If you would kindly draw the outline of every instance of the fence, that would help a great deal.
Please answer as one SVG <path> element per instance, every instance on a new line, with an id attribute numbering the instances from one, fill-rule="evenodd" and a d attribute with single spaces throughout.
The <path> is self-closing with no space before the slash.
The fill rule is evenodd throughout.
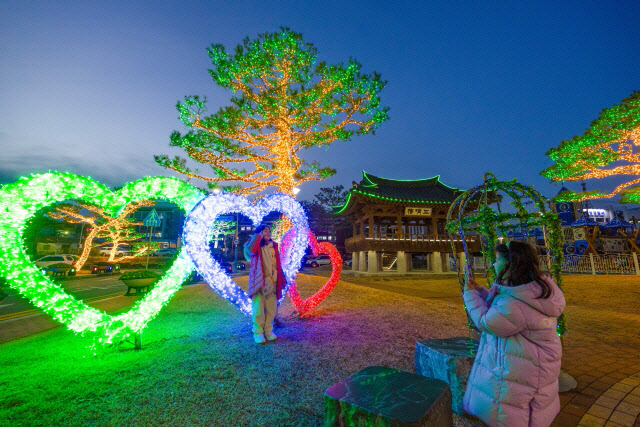
<path id="1" fill-rule="evenodd" d="M 626 254 L 572 255 L 565 256 L 564 262 L 562 266 L 562 272 L 567 273 L 598 274 L 640 274 L 637 255 L 635 254 Z M 482 257 L 473 257 L 473 269 L 477 271 L 485 271 L 484 261 Z M 539 256 L 540 265 L 543 271 L 548 271 L 547 256 Z"/>
<path id="2" fill-rule="evenodd" d="M 562 272 L 569 273 L 596 274 L 640 274 L 640 270 L 638 263 L 637 255 L 635 254 L 626 254 L 570 255 L 566 256 L 562 268 Z M 540 263 L 542 270 L 548 271 L 547 256 L 540 256 Z"/>

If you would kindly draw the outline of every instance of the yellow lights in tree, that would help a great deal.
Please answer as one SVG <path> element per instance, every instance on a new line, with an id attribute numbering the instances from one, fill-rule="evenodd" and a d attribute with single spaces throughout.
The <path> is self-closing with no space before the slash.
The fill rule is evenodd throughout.
<path id="1" fill-rule="evenodd" d="M 551 149 L 547 153 L 556 164 L 542 171 L 542 175 L 554 181 L 574 181 L 622 175 L 640 176 L 640 91 L 635 91 L 631 96 L 623 100 L 620 104 L 603 110 L 599 118 L 592 122 L 590 127 L 584 134 L 562 142 L 559 147 Z M 640 177 L 617 186 L 612 192 L 608 193 L 597 190 L 579 193 L 569 191 L 563 192 L 557 197 L 557 201 L 573 201 L 608 198 L 621 195 L 620 203 L 640 203 Z"/>
<path id="2" fill-rule="evenodd" d="M 117 215 L 113 216 L 104 208 L 85 203 L 67 204 L 57 206 L 54 212 L 49 213 L 50 218 L 63 219 L 70 223 L 83 223 L 88 225 L 90 230 L 85 240 L 82 253 L 75 265 L 76 269 L 80 270 L 88 258 L 92 249 L 105 244 L 93 244 L 94 239 L 103 238 L 112 245 L 109 255 L 109 262 L 118 262 L 144 255 L 149 251 L 154 250 L 160 246 L 156 243 L 140 242 L 144 234 L 136 232 L 134 227 L 143 225 L 142 221 L 138 222 L 129 217 L 141 207 L 155 206 L 156 202 L 148 200 L 141 200 L 129 204 L 119 211 Z M 135 242 L 133 255 L 115 258 L 120 244 Z M 84 209 L 88 214 L 83 213 Z"/>
<path id="3" fill-rule="evenodd" d="M 387 108 L 381 107 L 379 94 L 386 84 L 376 72 L 371 75 L 361 73 L 361 65 L 353 59 L 346 64 L 331 65 L 321 62 L 316 64 L 317 50 L 303 40 L 302 35 L 283 27 L 279 32 L 262 34 L 255 40 L 247 39 L 234 50 L 234 54 L 227 53 L 222 45 L 212 45 L 208 51 L 214 67 L 209 71 L 217 84 L 232 91 L 231 105 L 222 108 L 215 114 L 207 115 L 206 99 L 197 96 L 189 97 L 177 105 L 182 122 L 190 130 L 185 134 L 176 131 L 172 134 L 170 145 L 183 148 L 189 158 L 197 163 L 211 165 L 214 176 L 208 176 L 187 166 L 187 159 L 178 157 L 171 159 L 165 155 L 155 156 L 157 164 L 190 177 L 205 180 L 211 189 L 220 188 L 246 196 L 272 188 L 294 197 L 296 186 L 310 180 L 321 181 L 334 174 L 335 170 L 300 158 L 301 150 L 313 147 L 325 146 L 337 140 L 350 140 L 352 136 L 373 133 L 380 124 L 388 119 Z M 221 187 L 223 181 L 232 185 Z"/>

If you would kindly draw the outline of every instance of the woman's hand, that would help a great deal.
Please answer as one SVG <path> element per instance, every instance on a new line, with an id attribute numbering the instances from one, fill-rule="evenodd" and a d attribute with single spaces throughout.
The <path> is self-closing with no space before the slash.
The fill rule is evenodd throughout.
<path id="1" fill-rule="evenodd" d="M 473 277 L 466 277 L 465 286 L 470 290 L 478 290 L 480 289 L 480 285 L 477 284 Z"/>

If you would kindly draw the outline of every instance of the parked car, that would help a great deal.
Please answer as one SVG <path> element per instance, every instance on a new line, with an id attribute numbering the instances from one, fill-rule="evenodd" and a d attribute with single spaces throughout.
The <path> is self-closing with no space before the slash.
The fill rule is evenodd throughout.
<path id="1" fill-rule="evenodd" d="M 35 265 L 39 267 L 46 267 L 53 264 L 62 263 L 73 265 L 78 260 L 78 256 L 69 254 L 60 254 L 58 255 L 49 255 L 41 258 L 35 261 Z"/>
<path id="2" fill-rule="evenodd" d="M 218 261 L 218 262 L 223 270 L 228 274 L 231 274 L 233 270 L 232 265 L 230 262 L 224 261 Z"/>
<path id="3" fill-rule="evenodd" d="M 313 258 L 308 259 L 307 264 L 308 265 L 314 268 L 319 266 L 322 265 L 326 265 L 331 264 L 331 260 L 329 256 L 330 255 L 320 255 L 320 256 Z"/>
<path id="4" fill-rule="evenodd" d="M 174 248 L 164 248 L 156 251 L 151 255 L 154 256 L 175 256 L 178 254 L 178 250 Z"/>
<path id="5" fill-rule="evenodd" d="M 236 270 L 245 270 L 246 268 L 246 264 L 244 262 L 238 261 L 236 264 Z"/>
<path id="6" fill-rule="evenodd" d="M 90 268 L 90 273 L 92 274 L 105 273 L 112 274 L 115 272 L 119 272 L 120 268 L 119 264 L 114 264 L 106 262 L 97 262 L 92 264 Z"/>
<path id="7" fill-rule="evenodd" d="M 45 267 L 41 267 L 42 271 L 45 275 L 51 274 L 53 276 L 76 276 L 76 269 L 71 265 L 67 263 L 61 263 L 56 263 Z"/>
<path id="8" fill-rule="evenodd" d="M 127 256 L 132 255 L 131 247 L 127 246 L 120 245 L 116 250 L 115 256 Z M 113 244 L 110 244 L 100 247 L 99 255 L 102 256 L 110 256 L 112 248 L 113 248 Z"/>

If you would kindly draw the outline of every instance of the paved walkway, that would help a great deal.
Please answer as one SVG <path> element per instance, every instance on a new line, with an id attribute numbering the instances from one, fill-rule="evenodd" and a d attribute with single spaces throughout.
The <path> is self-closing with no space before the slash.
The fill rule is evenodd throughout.
<path id="1" fill-rule="evenodd" d="M 585 331 L 582 322 L 574 321 L 575 332 L 571 332 L 565 341 L 563 359 L 563 369 L 575 378 L 579 384 L 575 390 L 560 394 L 562 409 L 552 426 L 556 427 L 575 426 L 617 426 L 640 427 L 640 341 L 638 332 L 640 328 L 640 314 L 621 314 L 613 315 L 607 311 L 576 309 L 569 307 L 567 311 L 570 316 L 575 318 L 579 316 L 590 321 L 591 327 L 589 331 Z"/>
<path id="2" fill-rule="evenodd" d="M 634 291 L 640 288 L 640 279 L 636 276 L 623 276 L 631 285 L 628 295 L 616 297 L 637 301 L 637 311 L 631 313 L 618 310 L 615 304 L 601 303 L 602 307 L 594 308 L 594 304 L 578 305 L 570 304 L 565 311 L 567 317 L 569 332 L 563 343 L 563 369 L 577 380 L 578 384 L 575 390 L 559 394 L 562 408 L 552 427 L 590 426 L 616 426 L 640 427 L 640 292 Z M 363 277 L 358 278 L 351 275 L 342 278 L 352 283 L 426 299 L 443 298 L 450 302 L 462 303 L 455 287 L 413 286 L 392 281 L 375 281 Z M 587 296 L 593 301 L 599 302 L 601 295 Z M 583 292 L 573 287 L 568 292 Z"/>

